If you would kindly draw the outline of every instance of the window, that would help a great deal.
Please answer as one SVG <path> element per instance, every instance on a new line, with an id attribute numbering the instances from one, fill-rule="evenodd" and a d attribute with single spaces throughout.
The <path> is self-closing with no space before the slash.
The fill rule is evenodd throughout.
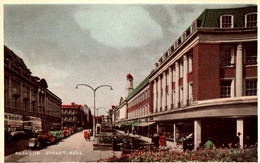
<path id="1" fill-rule="evenodd" d="M 220 28 L 233 28 L 233 16 L 231 15 L 223 15 L 225 16 L 221 16 L 220 19 Z"/>
<path id="2" fill-rule="evenodd" d="M 246 82 L 246 88 L 245 92 L 246 96 L 250 96 L 257 95 L 257 79 L 247 79 Z"/>
<path id="3" fill-rule="evenodd" d="M 231 86 L 232 80 L 222 80 L 221 83 L 221 98 L 224 98 L 231 97 Z"/>
<path id="4" fill-rule="evenodd" d="M 192 64 L 193 56 L 193 55 L 192 52 L 189 56 L 188 65 L 188 71 L 191 72 L 192 72 L 192 66 L 193 62 Z"/>
<path id="5" fill-rule="evenodd" d="M 181 79 L 183 76 L 183 70 L 184 72 L 183 65 L 183 60 L 181 60 L 180 63 L 179 74 Z"/>
<path id="6" fill-rule="evenodd" d="M 183 86 L 181 86 L 180 89 L 180 106 L 182 107 L 184 103 L 183 102 L 183 94 L 184 96 L 183 91 Z"/>
<path id="7" fill-rule="evenodd" d="M 249 43 L 245 45 L 245 64 L 248 65 L 256 65 L 257 63 L 257 43 L 255 42 L 253 43 Z"/>
<path id="8" fill-rule="evenodd" d="M 191 104 L 193 100 L 193 83 L 189 83 L 189 104 Z"/>
<path id="9" fill-rule="evenodd" d="M 246 15 L 245 16 L 245 27 L 257 27 L 257 13 L 250 13 Z"/>
<path id="10" fill-rule="evenodd" d="M 220 62 L 220 66 L 223 67 L 234 66 L 234 60 L 235 62 L 234 55 L 234 47 L 232 46 L 222 46 L 221 49 Z"/>

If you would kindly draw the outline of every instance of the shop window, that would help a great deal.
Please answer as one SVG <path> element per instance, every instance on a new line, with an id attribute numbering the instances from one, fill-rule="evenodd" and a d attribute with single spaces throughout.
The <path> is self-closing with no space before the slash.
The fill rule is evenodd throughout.
<path id="1" fill-rule="evenodd" d="M 252 96 L 257 95 L 257 79 L 246 79 L 246 88 L 245 92 L 246 96 Z"/>
<path id="2" fill-rule="evenodd" d="M 234 27 L 234 23 L 233 22 L 234 16 L 232 15 L 224 15 L 220 17 L 220 28 L 233 28 Z"/>
<path id="3" fill-rule="evenodd" d="M 222 46 L 221 49 L 220 62 L 220 66 L 223 67 L 229 67 L 234 66 L 235 61 L 234 56 L 234 47 L 232 46 Z"/>
<path id="4" fill-rule="evenodd" d="M 245 27 L 257 27 L 257 13 L 250 13 L 246 15 L 245 16 Z"/>
<path id="5" fill-rule="evenodd" d="M 256 65 L 257 63 L 257 44 L 255 41 L 254 43 L 246 44 L 245 47 L 245 64 L 248 65 Z"/>
<path id="6" fill-rule="evenodd" d="M 231 86 L 232 80 L 222 80 L 221 83 L 221 98 L 226 98 L 231 97 Z"/>

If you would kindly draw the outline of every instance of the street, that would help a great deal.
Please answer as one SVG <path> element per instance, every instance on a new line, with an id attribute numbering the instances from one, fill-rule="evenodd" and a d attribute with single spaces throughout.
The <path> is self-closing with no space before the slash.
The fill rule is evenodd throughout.
<path id="1" fill-rule="evenodd" d="M 104 159 L 112 156 L 113 155 L 112 151 L 98 151 L 100 150 L 93 151 L 93 138 L 92 136 L 90 141 L 86 141 L 83 136 L 83 131 L 81 131 L 52 145 L 50 145 L 40 150 L 30 149 L 17 152 L 11 155 L 5 156 L 5 162 L 60 162 L 95 162 L 100 159 Z M 117 152 L 115 152 L 116 156 L 120 156 L 121 155 L 121 151 Z"/>

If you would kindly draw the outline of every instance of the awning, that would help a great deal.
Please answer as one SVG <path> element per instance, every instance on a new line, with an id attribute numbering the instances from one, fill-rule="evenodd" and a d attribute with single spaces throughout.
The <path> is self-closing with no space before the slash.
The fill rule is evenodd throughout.
<path id="1" fill-rule="evenodd" d="M 135 125 L 139 127 L 140 125 L 140 127 L 147 122 L 143 122 L 141 123 L 137 125 Z"/>
<path id="2" fill-rule="evenodd" d="M 136 126 L 142 123 L 143 122 L 135 122 L 131 123 L 131 126 Z"/>
<path id="3" fill-rule="evenodd" d="M 156 122 L 149 122 L 144 125 L 142 126 L 148 126 L 154 124 Z"/>
<path id="4" fill-rule="evenodd" d="M 127 122 L 124 122 L 120 125 L 123 126 L 129 126 L 131 124 Z"/>
<path id="5" fill-rule="evenodd" d="M 141 124 L 138 126 L 142 126 L 143 127 L 151 125 L 155 123 L 156 122 L 146 122 Z"/>

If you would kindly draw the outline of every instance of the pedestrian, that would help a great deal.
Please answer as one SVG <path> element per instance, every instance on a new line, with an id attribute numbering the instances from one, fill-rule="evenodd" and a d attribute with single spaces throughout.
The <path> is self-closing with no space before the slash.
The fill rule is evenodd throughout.
<path id="1" fill-rule="evenodd" d="M 135 128 L 133 131 L 133 135 L 135 135 L 137 132 Z"/>
<path id="2" fill-rule="evenodd" d="M 166 143 L 164 134 L 160 134 L 159 143 L 160 143 L 160 147 L 162 147 L 166 146 Z"/>
<path id="3" fill-rule="evenodd" d="M 157 150 L 159 147 L 159 140 L 160 138 L 158 133 L 155 133 L 153 137 L 154 139 L 154 145 Z"/>
<path id="4" fill-rule="evenodd" d="M 214 145 L 210 136 L 207 141 L 204 145 L 206 149 L 213 149 L 214 147 Z"/>
<path id="5" fill-rule="evenodd" d="M 87 131 L 84 131 L 84 138 L 87 142 L 88 136 L 89 135 Z"/>
<path id="6" fill-rule="evenodd" d="M 113 151 L 117 151 L 117 137 L 115 135 L 112 139 L 112 145 Z"/>
<path id="7" fill-rule="evenodd" d="M 250 146 L 250 137 L 247 135 L 245 138 L 245 144 L 244 148 L 249 148 Z"/>
<path id="8" fill-rule="evenodd" d="M 90 136 L 91 136 L 89 131 L 88 133 L 87 131 L 87 138 L 90 142 Z"/>
<path id="9" fill-rule="evenodd" d="M 241 133 L 239 131 L 237 135 L 235 138 L 234 147 L 236 148 L 240 148 L 240 137 Z"/>

